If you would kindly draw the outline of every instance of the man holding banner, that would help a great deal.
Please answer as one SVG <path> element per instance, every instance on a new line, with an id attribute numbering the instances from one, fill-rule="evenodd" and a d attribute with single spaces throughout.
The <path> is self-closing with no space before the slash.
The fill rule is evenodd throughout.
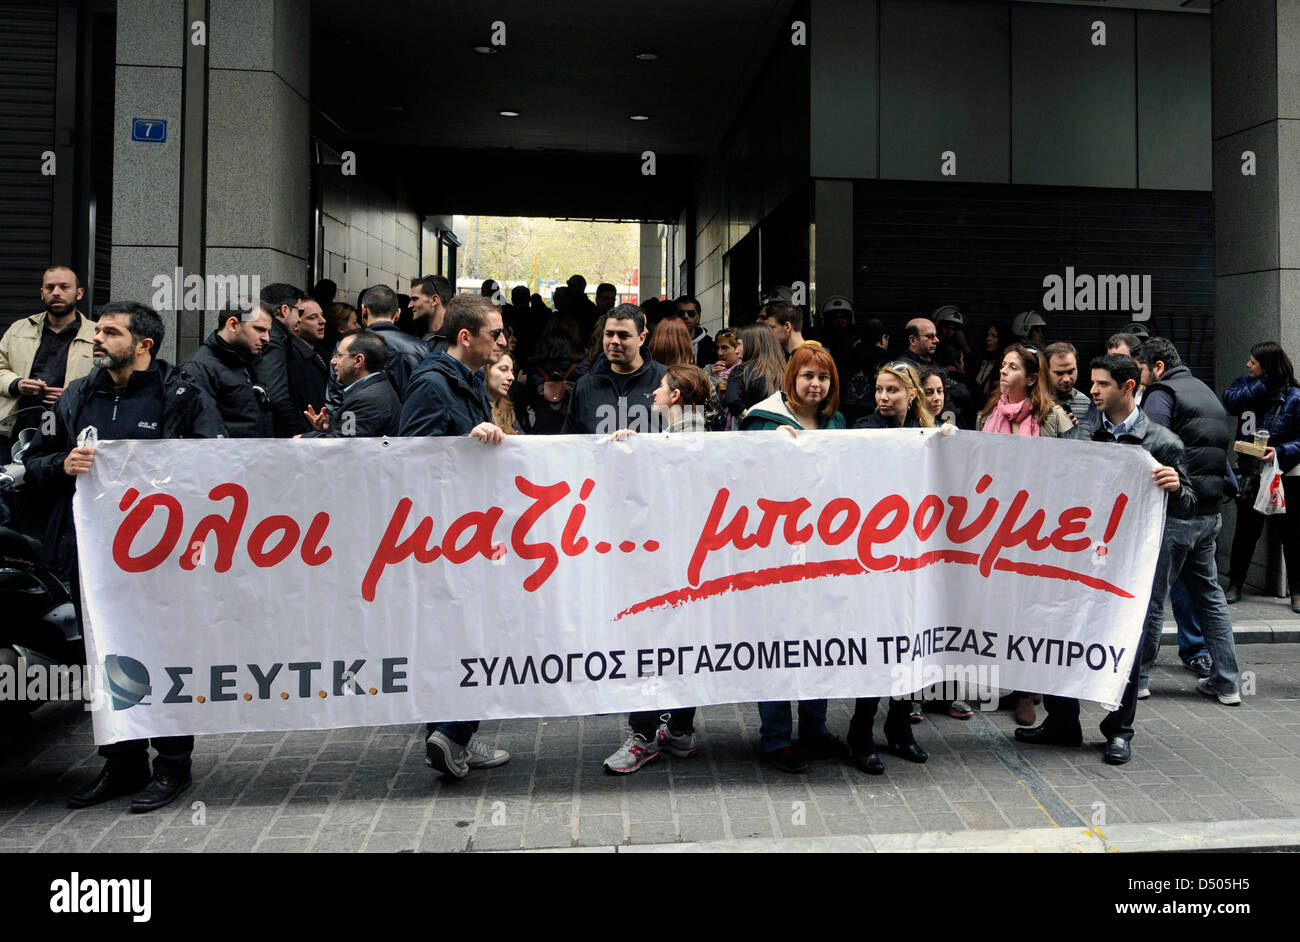
<path id="1" fill-rule="evenodd" d="M 54 409 L 55 431 L 47 436 L 42 429 L 27 456 L 28 480 L 59 500 L 46 531 L 45 555 L 54 559 L 56 570 L 76 590 L 78 579 L 72 499 L 77 479 L 91 471 L 98 439 L 223 438 L 224 428 L 216 403 L 182 371 L 153 356 L 164 336 L 163 322 L 155 310 L 137 302 L 110 302 L 101 312 L 93 342 L 93 368 L 89 375 L 70 384 Z M 71 794 L 67 803 L 74 808 L 91 806 L 126 794 L 137 793 L 131 803 L 132 812 L 147 812 L 165 806 L 191 784 L 190 759 L 194 742 L 192 734 L 128 740 L 100 746 L 99 751 L 107 763 L 93 783 Z M 150 743 L 158 751 L 151 774 L 147 757 Z M 83 439 L 86 429 L 95 434 Z"/>
<path id="2" fill-rule="evenodd" d="M 402 409 L 398 434 L 404 436 L 470 436 L 485 443 L 500 445 L 505 439 L 505 432 L 491 422 L 491 412 L 482 371 L 499 357 L 506 345 L 500 312 L 489 298 L 458 295 L 449 302 L 442 328 L 452 342 L 446 351 L 429 354 L 411 377 Z M 495 749 L 474 738 L 479 720 L 427 724 L 426 764 L 446 776 L 463 779 L 470 768 L 490 768 L 505 764 L 511 758 L 506 750 Z"/>
<path id="3" fill-rule="evenodd" d="M 1100 425 L 1084 429 L 1093 440 L 1141 446 L 1162 464 L 1151 472 L 1153 485 L 1170 493 L 1168 511 L 1171 516 L 1186 517 L 1195 511 L 1196 501 L 1187 472 L 1183 445 L 1177 436 L 1151 421 L 1135 404 L 1134 395 L 1141 377 L 1141 370 L 1131 357 L 1118 354 L 1109 354 L 1092 360 L 1092 397 L 1098 410 Z M 1109 764 L 1123 764 L 1130 760 L 1139 678 L 1143 658 L 1139 649 L 1134 658 L 1121 703 L 1103 719 L 1100 728 L 1107 740 L 1103 760 Z M 1078 699 L 1047 694 L 1043 700 L 1049 717 L 1038 727 L 1014 730 L 1016 739 L 1022 743 L 1050 745 L 1082 745 Z"/>

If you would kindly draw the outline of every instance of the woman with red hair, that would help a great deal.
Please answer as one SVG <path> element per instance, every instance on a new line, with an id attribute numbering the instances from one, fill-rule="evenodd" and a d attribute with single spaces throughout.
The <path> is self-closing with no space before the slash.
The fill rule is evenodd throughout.
<path id="1" fill-rule="evenodd" d="M 796 430 L 843 429 L 847 426 L 838 408 L 840 396 L 840 383 L 834 360 L 826 349 L 813 340 L 796 348 L 787 365 L 783 388 L 755 405 L 747 412 L 741 423 L 741 430 L 768 430 L 785 427 Z"/>
<path id="2" fill-rule="evenodd" d="M 796 348 L 787 365 L 782 389 L 752 407 L 741 422 L 741 430 L 773 430 L 783 427 L 797 436 L 799 430 L 845 429 L 845 421 L 838 409 L 840 385 L 835 363 L 829 352 L 814 340 Z M 769 762 L 783 771 L 795 773 L 806 771 L 806 757 L 843 759 L 849 756 L 848 745 L 828 731 L 826 723 L 827 699 L 799 701 L 799 746 L 792 740 L 793 726 L 789 701 L 758 702 L 760 717 L 760 749 Z"/>
<path id="3" fill-rule="evenodd" d="M 670 367 L 676 365 L 695 365 L 694 349 L 689 331 L 680 317 L 669 317 L 660 322 L 654 329 L 649 339 L 650 352 L 655 361 Z"/>

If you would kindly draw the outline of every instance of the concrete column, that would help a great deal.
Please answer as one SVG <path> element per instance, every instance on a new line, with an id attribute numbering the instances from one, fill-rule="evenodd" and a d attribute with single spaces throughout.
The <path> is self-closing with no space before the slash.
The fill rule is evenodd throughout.
<path id="1" fill-rule="evenodd" d="M 640 287 L 639 298 L 642 302 L 651 297 L 659 297 L 662 274 L 662 241 L 659 234 L 659 223 L 641 223 L 640 228 L 639 282 Z"/>
<path id="2" fill-rule="evenodd" d="M 1218 0 L 1213 10 L 1213 109 L 1216 276 L 1216 381 L 1221 390 L 1244 371 L 1251 344 L 1266 339 L 1278 340 L 1294 357 L 1300 353 L 1300 176 L 1300 28 L 1300 0 Z M 1283 592 L 1282 564 L 1273 539 L 1257 555 L 1249 582 Z M 1230 546 L 1231 525 L 1226 517 L 1221 550 Z"/>
<path id="3" fill-rule="evenodd" d="M 213 279 L 245 278 L 245 284 L 285 281 L 306 287 L 309 220 L 310 117 L 309 96 L 310 9 L 306 0 L 118 0 L 114 156 L 112 293 L 115 300 L 136 299 L 158 306 L 168 330 L 160 355 L 169 360 L 183 359 L 216 323 L 216 312 L 190 306 L 178 316 L 175 296 L 161 297 L 154 281 L 159 275 L 175 282 L 176 270 Z M 132 141 L 132 118 L 167 120 L 165 143 Z"/>
<path id="4" fill-rule="evenodd" d="M 155 295 L 154 278 L 161 273 L 171 277 L 178 265 L 183 57 L 187 33 L 183 5 L 170 0 L 119 0 L 117 11 L 113 161 L 111 300 L 139 300 L 149 304 Z M 132 141 L 132 125 L 135 118 L 166 120 L 166 142 Z M 175 315 L 164 315 L 168 333 L 161 355 L 172 359 L 175 347 Z"/>
<path id="5" fill-rule="evenodd" d="M 262 285 L 282 281 L 307 289 L 308 266 L 310 139 L 310 12 L 308 0 L 211 0 L 207 103 L 206 272 L 222 276 L 258 275 Z M 210 330 L 216 319 L 213 311 L 203 329 Z"/>

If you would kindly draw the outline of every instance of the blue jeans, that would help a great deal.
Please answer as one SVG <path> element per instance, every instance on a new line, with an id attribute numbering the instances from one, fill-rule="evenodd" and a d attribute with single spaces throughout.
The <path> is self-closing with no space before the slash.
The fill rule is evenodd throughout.
<path id="1" fill-rule="evenodd" d="M 1186 519 L 1167 517 L 1145 623 L 1139 687 L 1147 687 L 1151 667 L 1158 654 L 1163 618 L 1164 602 L 1174 581 L 1181 580 L 1188 594 L 1197 619 L 1204 633 L 1204 642 L 1213 661 L 1213 669 L 1207 685 L 1217 693 L 1228 694 L 1238 692 L 1239 677 L 1234 640 L 1226 602 L 1218 577 L 1216 558 L 1216 539 L 1222 524 L 1221 514 L 1211 514 Z"/>
<path id="2" fill-rule="evenodd" d="M 1208 654 L 1201 626 L 1196 616 L 1195 608 L 1191 596 L 1180 577 L 1173 582 L 1170 589 L 1169 599 L 1177 626 L 1179 657 L 1185 663 L 1195 658 Z"/>
<path id="3" fill-rule="evenodd" d="M 441 732 L 457 745 L 463 748 L 467 745 L 472 737 L 477 731 L 481 721 L 458 721 L 437 723 L 431 722 L 426 724 L 427 735 L 436 731 Z"/>
<path id="4" fill-rule="evenodd" d="M 789 701 L 766 701 L 757 703 L 761 720 L 760 741 L 761 751 L 765 753 L 792 746 L 793 724 Z M 826 723 L 827 699 L 798 701 L 800 738 L 812 741 L 821 738 L 828 730 Z"/>

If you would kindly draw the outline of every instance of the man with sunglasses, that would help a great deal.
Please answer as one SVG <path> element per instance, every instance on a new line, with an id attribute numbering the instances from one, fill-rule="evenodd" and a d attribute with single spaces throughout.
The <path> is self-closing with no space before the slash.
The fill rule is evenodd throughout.
<path id="1" fill-rule="evenodd" d="M 257 358 L 267 344 L 274 320 L 266 306 L 259 302 L 243 306 L 227 315 L 224 321 L 180 368 L 217 403 L 228 438 L 274 438 L 274 427 L 267 392 L 254 381 L 252 371 Z"/>
<path id="2" fill-rule="evenodd" d="M 506 344 L 500 310 L 486 297 L 456 294 L 448 303 L 442 331 L 452 340 L 446 351 L 429 354 L 410 378 L 401 412 L 398 434 L 402 436 L 470 436 L 486 444 L 501 444 L 506 436 L 503 430 L 491 422 L 491 410 L 483 370 L 498 359 Z M 471 768 L 492 768 L 510 760 L 508 751 L 495 749 L 473 738 L 480 721 L 428 722 L 425 764 L 446 776 L 462 779 Z"/>

